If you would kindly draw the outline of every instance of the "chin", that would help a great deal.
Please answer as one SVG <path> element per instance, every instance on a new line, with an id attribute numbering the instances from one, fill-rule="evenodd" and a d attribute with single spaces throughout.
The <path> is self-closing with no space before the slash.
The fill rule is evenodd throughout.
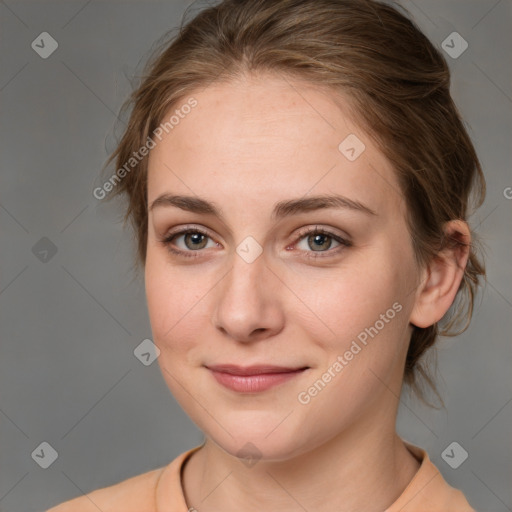
<path id="1" fill-rule="evenodd" d="M 232 436 L 220 427 L 216 426 L 210 429 L 202 429 L 209 439 L 230 455 L 241 459 L 248 466 L 260 460 L 284 461 L 302 454 L 309 450 L 309 444 L 307 440 L 301 437 L 301 433 L 290 424 L 285 427 L 284 422 L 280 426 L 278 422 L 261 422 L 259 429 L 248 421 L 245 426 L 239 420 L 237 424 L 222 424 Z M 284 420 L 281 416 L 280 421 Z"/>

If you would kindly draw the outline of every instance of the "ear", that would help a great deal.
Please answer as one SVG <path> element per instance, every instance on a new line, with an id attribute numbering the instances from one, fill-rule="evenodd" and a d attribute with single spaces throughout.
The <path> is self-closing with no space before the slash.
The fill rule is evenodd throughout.
<path id="1" fill-rule="evenodd" d="M 464 274 L 470 251 L 471 235 L 469 228 L 466 222 L 459 220 L 454 220 L 446 223 L 444 229 L 445 236 L 443 245 L 437 255 L 433 257 L 431 261 L 423 271 L 423 277 L 421 283 L 416 292 L 416 301 L 410 317 L 410 323 L 421 328 L 429 327 L 439 321 L 448 310 L 454 300 Z"/>

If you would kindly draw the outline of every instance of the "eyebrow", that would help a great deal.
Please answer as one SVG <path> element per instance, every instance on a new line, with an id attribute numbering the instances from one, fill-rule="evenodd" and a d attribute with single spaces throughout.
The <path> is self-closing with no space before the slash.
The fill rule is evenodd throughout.
<path id="1" fill-rule="evenodd" d="M 361 212 L 368 215 L 377 216 L 376 212 L 367 206 L 360 202 L 340 195 L 321 195 L 310 197 L 286 200 L 276 203 L 273 209 L 271 217 L 274 221 L 289 216 L 321 209 L 338 208 Z M 224 221 L 224 218 L 219 207 L 213 203 L 199 197 L 179 195 L 163 194 L 156 198 L 151 204 L 149 210 L 151 211 L 158 207 L 166 207 L 173 206 L 193 213 L 213 215 Z"/>

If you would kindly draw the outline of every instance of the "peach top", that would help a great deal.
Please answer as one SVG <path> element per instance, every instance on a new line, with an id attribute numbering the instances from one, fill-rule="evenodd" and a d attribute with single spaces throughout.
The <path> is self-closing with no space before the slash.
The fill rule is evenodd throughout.
<path id="1" fill-rule="evenodd" d="M 187 508 L 181 482 L 181 470 L 189 456 L 203 446 L 201 445 L 181 454 L 166 466 L 132 477 L 114 485 L 96 490 L 90 493 L 65 502 L 46 512 L 105 512 L 182 512 L 195 511 L 193 507 Z M 385 512 L 476 512 L 469 504 L 461 491 L 453 488 L 445 481 L 424 450 L 404 441 L 405 445 L 420 463 L 420 468 L 403 492 L 398 498 Z"/>

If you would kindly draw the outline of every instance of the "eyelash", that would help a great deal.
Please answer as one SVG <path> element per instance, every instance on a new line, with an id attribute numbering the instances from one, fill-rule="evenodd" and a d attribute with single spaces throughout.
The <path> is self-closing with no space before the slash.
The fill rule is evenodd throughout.
<path id="1" fill-rule="evenodd" d="M 339 253 L 342 250 L 352 246 L 351 242 L 325 229 L 316 227 L 312 229 L 308 228 L 300 231 L 297 235 L 297 243 L 307 236 L 315 235 L 319 234 L 328 236 L 340 244 L 340 246 L 332 250 L 322 251 L 304 251 L 306 258 L 316 259 L 320 258 L 329 257 Z M 167 249 L 171 253 L 186 257 L 195 258 L 200 257 L 201 250 L 193 251 L 185 251 L 173 248 L 171 242 L 177 237 L 188 234 L 195 234 L 199 233 L 204 235 L 213 240 L 211 236 L 205 230 L 195 227 L 193 228 L 187 228 L 169 235 L 160 240 L 160 241 Z M 327 253 L 327 255 L 321 255 Z"/>

